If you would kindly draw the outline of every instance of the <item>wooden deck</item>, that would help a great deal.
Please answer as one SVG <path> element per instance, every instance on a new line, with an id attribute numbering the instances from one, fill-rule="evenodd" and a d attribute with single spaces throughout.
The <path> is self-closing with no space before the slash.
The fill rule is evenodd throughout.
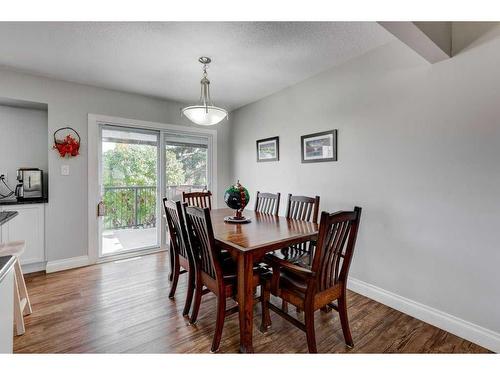
<path id="1" fill-rule="evenodd" d="M 215 322 L 215 299 L 213 295 L 204 295 L 197 325 L 189 326 L 181 313 L 184 303 L 186 275 L 181 275 L 176 300 L 168 300 L 168 258 L 164 252 L 125 262 L 103 264 L 46 275 L 42 273 L 28 275 L 27 284 L 33 306 L 33 315 L 26 317 L 26 334 L 15 338 L 14 351 L 20 353 L 209 353 Z M 355 347 L 350 350 L 345 347 L 337 313 L 316 312 L 316 324 L 318 352 L 326 353 L 487 353 L 486 349 L 355 293 L 350 292 L 348 310 Z M 265 335 L 254 328 L 254 348 L 256 353 L 303 353 L 307 351 L 305 334 L 271 312 L 273 325 Z M 238 314 L 226 319 L 220 350 L 221 353 L 236 353 L 239 347 Z M 256 306 L 254 327 L 259 327 L 260 311 Z"/>

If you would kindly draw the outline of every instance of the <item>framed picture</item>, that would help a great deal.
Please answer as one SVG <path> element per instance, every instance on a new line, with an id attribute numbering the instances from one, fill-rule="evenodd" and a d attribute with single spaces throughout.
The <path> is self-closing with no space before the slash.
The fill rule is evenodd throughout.
<path id="1" fill-rule="evenodd" d="M 257 153 L 257 162 L 279 161 L 279 136 L 275 137 L 258 140 L 256 141 Z"/>
<path id="2" fill-rule="evenodd" d="M 337 129 L 333 130 L 301 136 L 301 141 L 302 163 L 324 162 L 331 161 L 337 161 Z"/>

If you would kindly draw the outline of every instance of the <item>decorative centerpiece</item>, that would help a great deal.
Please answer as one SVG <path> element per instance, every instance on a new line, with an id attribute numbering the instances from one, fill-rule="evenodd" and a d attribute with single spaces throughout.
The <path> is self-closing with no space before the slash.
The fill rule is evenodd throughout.
<path id="1" fill-rule="evenodd" d="M 245 207 L 248 203 L 250 199 L 250 197 L 247 189 L 241 185 L 239 181 L 236 184 L 228 188 L 225 192 L 224 196 L 224 200 L 227 206 L 232 209 L 236 210 L 235 216 L 228 216 L 224 218 L 225 221 L 231 223 L 247 223 L 251 221 L 250 218 L 242 217 L 242 212 Z"/>

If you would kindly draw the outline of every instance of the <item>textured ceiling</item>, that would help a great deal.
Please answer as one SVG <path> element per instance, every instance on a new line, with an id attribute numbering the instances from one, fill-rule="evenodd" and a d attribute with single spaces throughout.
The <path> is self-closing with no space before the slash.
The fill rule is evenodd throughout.
<path id="1" fill-rule="evenodd" d="M 184 102 L 198 101 L 201 66 L 197 61 L 198 57 L 204 55 L 211 57 L 213 61 L 209 70 L 211 82 L 212 97 L 217 105 L 234 109 L 257 100 L 364 53 L 395 38 L 375 22 L 226 22 L 96 23 L 92 22 L 76 23 L 17 23 L 1 22 L 0 27 L 0 65 L 33 74 Z"/>

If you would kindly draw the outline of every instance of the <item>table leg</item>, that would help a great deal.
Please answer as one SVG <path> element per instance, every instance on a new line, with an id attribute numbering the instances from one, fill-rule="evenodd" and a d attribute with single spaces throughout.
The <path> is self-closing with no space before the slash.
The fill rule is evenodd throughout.
<path id="1" fill-rule="evenodd" d="M 253 259 L 252 255 L 243 253 L 238 255 L 238 292 L 239 314 L 240 338 L 240 353 L 253 353 L 252 334 L 253 336 Z"/>

